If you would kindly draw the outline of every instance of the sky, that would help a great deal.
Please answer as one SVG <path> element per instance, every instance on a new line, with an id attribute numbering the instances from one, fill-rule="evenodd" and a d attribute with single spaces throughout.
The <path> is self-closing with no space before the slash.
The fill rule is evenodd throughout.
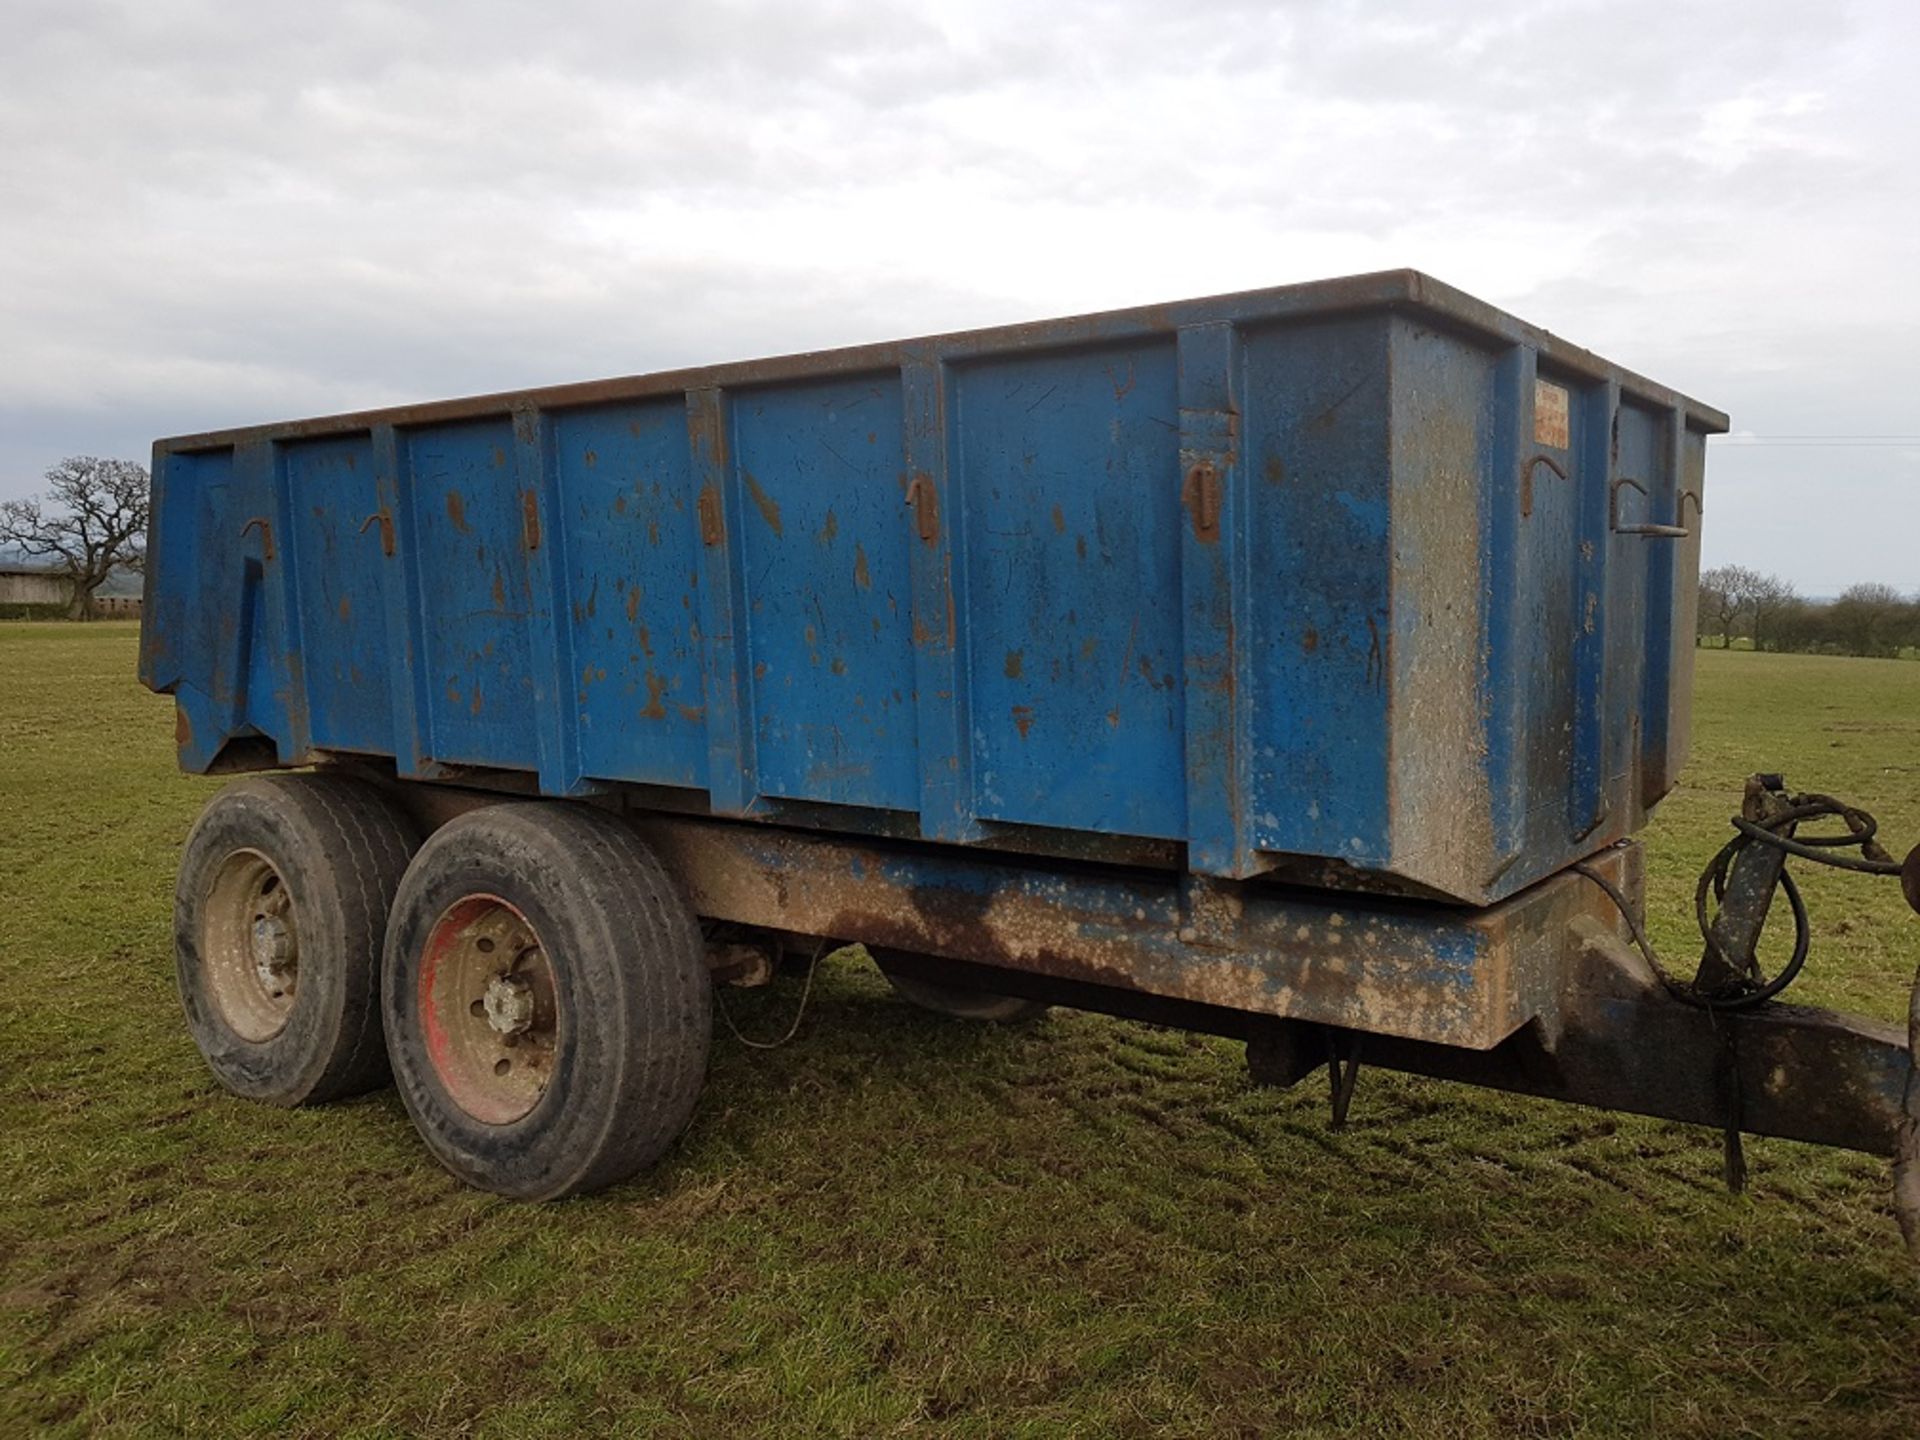
<path id="1" fill-rule="evenodd" d="M 30 493 L 62 455 L 145 457 L 156 435 L 803 350 L 1412 266 L 1732 414 L 1735 434 L 1710 446 L 1704 562 L 1749 564 L 1826 596 L 1859 579 L 1920 585 L 1920 4 L 1545 0 L 1540 3 L 831 3 L 434 3 L 7 0 L 8 40 L 0 52 L 0 499 Z"/>

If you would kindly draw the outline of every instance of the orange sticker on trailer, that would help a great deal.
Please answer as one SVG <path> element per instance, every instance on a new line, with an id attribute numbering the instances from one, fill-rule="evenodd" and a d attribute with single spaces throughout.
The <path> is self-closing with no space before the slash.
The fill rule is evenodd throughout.
<path id="1" fill-rule="evenodd" d="M 1534 440 L 1537 445 L 1565 450 L 1570 446 L 1570 411 L 1568 390 L 1564 387 L 1545 380 L 1535 380 Z"/>

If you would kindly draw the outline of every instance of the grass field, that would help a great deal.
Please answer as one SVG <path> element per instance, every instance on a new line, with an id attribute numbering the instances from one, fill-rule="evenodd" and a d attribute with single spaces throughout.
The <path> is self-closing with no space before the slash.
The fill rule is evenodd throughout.
<path id="1" fill-rule="evenodd" d="M 593 1199 L 527 1208 L 461 1190 L 426 1158 L 391 1091 L 328 1109 L 283 1114 L 218 1093 L 190 1044 L 174 998 L 169 920 L 176 848 L 212 785 L 174 772 L 169 705 L 134 686 L 132 626 L 0 626 L 0 1434 L 235 1434 L 1102 1435 L 1920 1435 L 1920 1276 L 1900 1254 L 1880 1162 L 1779 1142 L 1752 1142 L 1750 1194 L 1723 1193 L 1714 1134 L 1374 1073 L 1364 1075 L 1347 1132 L 1325 1131 L 1323 1087 L 1254 1091 L 1236 1046 L 1062 1012 L 1028 1031 L 975 1029 L 908 1010 L 855 954 L 829 960 L 796 1040 L 765 1054 L 719 1038 L 705 1108 L 687 1138 L 652 1177 Z M 1654 936 L 1675 956 L 1689 951 L 1691 879 L 1721 839 L 1743 774 L 1767 767 L 1874 808 L 1896 847 L 1920 840 L 1920 664 L 1710 652 L 1700 655 L 1695 760 L 1652 834 Z M 1900 1015 L 1920 936 L 1891 883 L 1819 873 L 1805 879 L 1818 936 L 1803 999 Z M 747 1034 L 783 1029 L 798 985 L 727 996 Z"/>

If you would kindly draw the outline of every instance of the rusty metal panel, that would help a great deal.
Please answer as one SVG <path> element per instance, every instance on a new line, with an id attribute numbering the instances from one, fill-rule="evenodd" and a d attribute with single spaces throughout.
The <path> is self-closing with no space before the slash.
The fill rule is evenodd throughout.
<path id="1" fill-rule="evenodd" d="M 1066 870 L 1031 859 L 1017 863 L 952 848 L 905 849 L 728 821 L 650 816 L 640 827 L 704 916 L 768 929 L 826 936 L 1224 1008 L 1480 1050 L 1497 1045 L 1530 1020 L 1555 1013 L 1568 930 L 1576 916 L 1617 925 L 1611 903 L 1589 880 L 1571 874 L 1555 877 L 1491 908 L 1359 901 L 1249 882 L 1115 870 Z M 1638 894 L 1638 847 L 1621 845 L 1595 861 L 1619 886 Z"/>
<path id="2" fill-rule="evenodd" d="M 481 777 L 558 796 L 638 786 L 665 803 L 774 822 L 1072 857 L 1165 847 L 1173 867 L 1234 880 L 1261 874 L 1487 905 L 1635 830 L 1675 777 L 1682 752 L 1705 438 L 1725 417 L 1409 271 L 929 339 L 182 438 L 156 446 L 156 518 L 142 676 L 180 701 L 182 765 L 295 764 L 327 753 L 390 756 L 403 777 Z"/>

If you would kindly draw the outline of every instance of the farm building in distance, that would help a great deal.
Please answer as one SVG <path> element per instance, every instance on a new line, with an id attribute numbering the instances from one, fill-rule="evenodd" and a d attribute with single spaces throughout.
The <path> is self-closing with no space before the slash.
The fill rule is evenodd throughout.
<path id="1" fill-rule="evenodd" d="M 60 570 L 16 562 L 0 564 L 0 607 L 65 607 L 70 603 L 71 587 L 68 578 Z M 141 613 L 141 593 L 139 577 L 117 570 L 94 595 L 94 614 L 100 618 L 138 618 Z"/>
<path id="2" fill-rule="evenodd" d="M 40 568 L 0 565 L 0 604 L 63 605 L 69 601 L 69 585 L 65 577 L 57 572 Z"/>

